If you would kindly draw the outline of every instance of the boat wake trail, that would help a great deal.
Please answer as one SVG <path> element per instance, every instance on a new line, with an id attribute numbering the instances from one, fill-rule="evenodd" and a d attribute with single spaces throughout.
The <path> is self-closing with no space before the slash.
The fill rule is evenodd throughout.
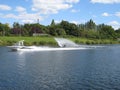
<path id="1" fill-rule="evenodd" d="M 47 47 L 33 46 L 24 46 L 24 42 L 23 44 L 24 40 L 22 40 L 16 43 L 15 45 L 11 46 L 10 46 L 13 52 L 14 51 L 54 51 L 69 50 L 78 50 L 91 49 L 100 47 L 102 46 L 97 46 L 83 45 L 78 45 L 75 43 L 67 39 L 61 38 L 55 38 L 56 42 L 58 43 L 59 47 Z"/>

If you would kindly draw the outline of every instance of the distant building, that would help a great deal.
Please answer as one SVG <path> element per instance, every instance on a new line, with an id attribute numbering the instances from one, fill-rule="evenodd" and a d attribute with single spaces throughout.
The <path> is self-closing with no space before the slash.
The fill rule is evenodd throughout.
<path id="1" fill-rule="evenodd" d="M 120 41 L 120 38 L 116 39 L 119 41 Z"/>
<path id="2" fill-rule="evenodd" d="M 48 34 L 38 33 L 33 33 L 33 36 L 48 36 Z"/>

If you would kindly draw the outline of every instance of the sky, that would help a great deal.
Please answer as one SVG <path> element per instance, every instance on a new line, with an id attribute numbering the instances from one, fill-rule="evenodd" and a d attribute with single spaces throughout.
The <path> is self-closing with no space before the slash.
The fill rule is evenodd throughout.
<path id="1" fill-rule="evenodd" d="M 0 0 L 0 22 L 3 23 L 8 23 L 11 25 L 15 22 L 19 22 L 20 24 L 29 23 L 36 23 L 39 18 L 39 23 L 45 25 L 49 25 L 51 22 L 53 18 L 55 22 L 58 23 L 63 20 L 69 21 L 69 22 L 77 24 L 85 23 L 91 19 L 97 24 L 101 24 L 103 23 L 109 25 L 110 25 L 115 29 L 116 29 L 120 28 L 120 0 Z"/>

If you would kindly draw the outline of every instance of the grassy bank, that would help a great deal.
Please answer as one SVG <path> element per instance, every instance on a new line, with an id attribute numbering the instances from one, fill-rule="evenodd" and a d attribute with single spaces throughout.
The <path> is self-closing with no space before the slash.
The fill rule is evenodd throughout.
<path id="1" fill-rule="evenodd" d="M 120 44 L 120 42 L 116 40 L 106 39 L 93 39 L 79 38 L 68 38 L 71 40 L 75 42 L 76 43 L 81 44 L 85 44 L 90 45 L 93 44 L 91 45 L 96 44 Z"/>
<path id="2" fill-rule="evenodd" d="M 0 45 L 3 46 L 7 46 L 12 45 L 18 41 L 22 40 L 26 40 L 24 42 L 24 44 L 28 46 L 35 45 L 39 46 L 40 45 L 44 45 L 48 46 L 46 45 L 53 46 L 57 46 L 57 44 L 54 39 L 53 37 L 0 37 Z"/>
<path id="3" fill-rule="evenodd" d="M 30 46 L 31 45 L 35 45 L 40 46 L 38 45 L 52 46 L 57 46 L 57 43 L 54 39 L 54 37 L 48 36 L 49 37 L 45 36 L 47 37 L 41 36 L 43 37 L 0 37 L 0 46 L 7 46 L 12 45 L 18 41 L 23 40 L 25 40 L 25 45 Z M 69 37 L 70 38 L 66 38 L 73 41 L 76 43 L 81 44 L 89 44 L 87 45 L 92 44 L 116 44 L 120 43 L 120 42 L 119 42 L 116 40 L 111 40 L 105 39 L 101 40 L 97 39 L 89 39 L 83 38 Z"/>

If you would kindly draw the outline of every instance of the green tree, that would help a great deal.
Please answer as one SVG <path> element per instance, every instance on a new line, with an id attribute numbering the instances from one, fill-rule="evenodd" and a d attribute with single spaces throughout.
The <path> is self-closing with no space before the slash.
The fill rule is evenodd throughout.
<path id="1" fill-rule="evenodd" d="M 4 24 L 0 23 L 0 35 L 5 36 L 11 35 L 10 34 L 10 28 L 8 24 Z"/>
<path id="2" fill-rule="evenodd" d="M 21 32 L 22 32 L 21 26 L 18 22 L 14 22 L 13 25 L 12 32 L 11 33 L 18 36 L 21 36 Z"/>
<path id="3" fill-rule="evenodd" d="M 68 21 L 66 21 L 62 20 L 60 24 L 61 28 L 63 28 L 65 31 L 68 36 L 70 33 L 69 28 L 70 30 L 70 25 Z"/>
<path id="4" fill-rule="evenodd" d="M 85 30 L 85 24 L 79 24 L 78 27 L 79 30 Z"/>
<path id="5" fill-rule="evenodd" d="M 55 24 L 54 18 L 51 23 L 51 26 L 54 26 Z"/>
<path id="6" fill-rule="evenodd" d="M 119 37 L 120 39 L 120 28 L 119 28 L 115 31 L 118 39 Z"/>
<path id="7" fill-rule="evenodd" d="M 56 27 L 54 26 L 50 26 L 49 29 L 49 34 L 55 36 L 57 36 L 58 35 L 56 31 Z"/>
<path id="8" fill-rule="evenodd" d="M 22 30 L 23 31 L 22 34 L 24 36 L 30 36 L 31 35 L 31 31 L 32 29 L 31 24 L 24 24 Z"/>
<path id="9" fill-rule="evenodd" d="M 100 35 L 100 37 L 104 39 L 104 38 L 109 39 L 117 38 L 115 36 L 115 32 L 113 28 L 112 27 L 112 26 L 107 25 L 103 25 L 99 31 Z"/>
<path id="10" fill-rule="evenodd" d="M 65 31 L 67 35 L 70 35 L 77 36 L 77 34 L 78 26 L 73 23 L 69 23 L 68 21 L 62 21 L 60 24 L 61 26 Z"/>
<path id="11" fill-rule="evenodd" d="M 65 30 L 61 28 L 57 28 L 56 31 L 58 36 L 65 36 L 66 34 Z"/>
<path id="12" fill-rule="evenodd" d="M 94 23 L 92 19 L 91 19 L 85 24 L 85 28 L 88 30 L 95 30 L 96 28 L 96 26 L 95 21 Z"/>

